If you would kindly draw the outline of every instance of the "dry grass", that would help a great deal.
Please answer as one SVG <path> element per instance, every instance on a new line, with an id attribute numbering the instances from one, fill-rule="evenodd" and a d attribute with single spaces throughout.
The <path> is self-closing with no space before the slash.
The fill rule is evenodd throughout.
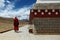
<path id="1" fill-rule="evenodd" d="M 13 28 L 13 19 L 7 18 L 0 18 L 0 33 L 3 32 L 7 31 L 8 30 L 12 30 Z M 19 27 L 21 27 L 29 23 L 27 22 L 19 21 Z"/>

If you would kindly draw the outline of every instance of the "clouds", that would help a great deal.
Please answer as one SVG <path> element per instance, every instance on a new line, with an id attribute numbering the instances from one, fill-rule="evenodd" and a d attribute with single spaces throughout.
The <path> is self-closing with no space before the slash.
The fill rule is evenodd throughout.
<path id="1" fill-rule="evenodd" d="M 4 0 L 1 2 L 1 4 L 3 7 L 2 8 L 5 8 L 3 10 L 2 9 L 0 10 L 1 12 L 0 12 L 0 17 L 4 17 L 4 18 L 13 18 L 14 16 L 17 16 L 19 20 L 20 19 L 20 20 L 27 19 L 28 20 L 29 19 L 30 10 L 32 8 L 33 4 L 32 4 L 28 6 L 27 5 L 23 6 L 21 5 L 22 7 L 19 7 L 19 8 L 17 6 L 15 6 L 15 2 L 19 2 L 16 0 L 14 2 L 11 2 L 12 0 L 10 1 L 9 0 Z M 16 7 L 16 9 L 14 9 Z M 2 4 L 3 4 L 3 5 Z M 3 6 L 4 5 L 4 6 Z M 20 6 L 20 5 L 19 5 Z M 1 10 L 2 10 L 2 11 Z"/>
<path id="2" fill-rule="evenodd" d="M 30 9 L 29 11 L 30 7 L 23 7 L 25 8 L 20 8 L 20 9 L 16 11 L 14 10 L 9 10 L 9 8 L 6 9 L 2 12 L 0 14 L 1 17 L 13 18 L 13 17 L 16 16 L 21 20 L 24 19 L 28 19 L 29 17 Z M 11 8 L 10 7 L 10 9 L 11 9 Z M 3 13 L 3 14 L 2 15 L 2 13 Z"/>
<path id="3" fill-rule="evenodd" d="M 7 0 L 6 2 L 8 3 L 12 3 L 11 2 Z"/>
<path id="4" fill-rule="evenodd" d="M 0 8 L 2 8 L 6 5 L 4 3 L 5 1 L 4 0 L 0 0 Z"/>

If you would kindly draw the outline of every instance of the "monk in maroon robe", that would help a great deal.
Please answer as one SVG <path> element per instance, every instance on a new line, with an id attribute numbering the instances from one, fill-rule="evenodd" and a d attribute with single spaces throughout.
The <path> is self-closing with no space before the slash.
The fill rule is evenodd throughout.
<path id="1" fill-rule="evenodd" d="M 19 29 L 19 22 L 17 17 L 15 17 L 14 20 L 14 30 L 16 33 Z"/>

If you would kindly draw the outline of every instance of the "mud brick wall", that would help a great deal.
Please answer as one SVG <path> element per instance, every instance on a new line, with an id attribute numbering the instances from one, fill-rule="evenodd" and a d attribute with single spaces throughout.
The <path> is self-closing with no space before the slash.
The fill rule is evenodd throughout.
<path id="1" fill-rule="evenodd" d="M 34 26 L 36 33 L 49 33 L 47 34 L 52 33 L 60 33 L 60 18 L 36 18 L 32 21 L 34 24 Z"/>

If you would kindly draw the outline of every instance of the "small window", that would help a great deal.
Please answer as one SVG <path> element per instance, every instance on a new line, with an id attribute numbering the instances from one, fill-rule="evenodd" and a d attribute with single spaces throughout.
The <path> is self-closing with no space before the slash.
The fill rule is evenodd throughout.
<path id="1" fill-rule="evenodd" d="M 37 11 L 40 12 L 40 10 Z"/>
<path id="2" fill-rule="evenodd" d="M 34 12 L 32 8 L 31 12 Z"/>
<path id="3" fill-rule="evenodd" d="M 41 15 L 44 15 L 44 12 L 42 12 Z"/>
<path id="4" fill-rule="evenodd" d="M 48 12 L 47 8 L 45 11 L 46 12 Z"/>
<path id="5" fill-rule="evenodd" d="M 52 11 L 53 12 L 55 12 L 54 8 Z"/>
<path id="6" fill-rule="evenodd" d="M 57 15 L 58 15 L 58 12 L 54 13 Z"/>
<path id="7" fill-rule="evenodd" d="M 37 12 L 35 12 L 34 15 L 37 15 Z"/>
<path id="8" fill-rule="evenodd" d="M 51 15 L 51 12 L 49 12 L 48 15 Z"/>

